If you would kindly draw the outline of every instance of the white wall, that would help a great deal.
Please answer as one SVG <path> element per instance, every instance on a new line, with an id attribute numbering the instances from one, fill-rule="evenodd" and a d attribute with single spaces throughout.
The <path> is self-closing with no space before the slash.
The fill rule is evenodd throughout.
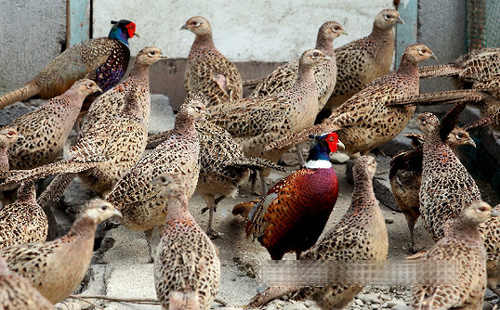
<path id="1" fill-rule="evenodd" d="M 372 0 L 368 1 L 336 0 L 297 1 L 277 0 L 252 1 L 246 0 L 205 0 L 201 1 L 155 0 L 140 1 L 124 0 L 93 0 L 93 21 L 94 37 L 106 36 L 110 28 L 110 19 L 128 19 L 137 23 L 137 31 L 141 37 L 129 40 L 134 56 L 143 46 L 152 45 L 160 47 L 166 55 L 172 58 L 187 58 L 195 34 L 178 30 L 188 18 L 197 15 L 203 16 L 209 20 L 213 29 L 214 42 L 218 49 L 232 61 L 286 61 L 297 58 L 304 50 L 314 47 L 318 29 L 324 21 L 335 20 L 342 24 L 350 36 L 342 36 L 333 44 L 337 47 L 358 38 L 365 36 L 371 32 L 374 18 L 379 11 L 385 8 L 392 8 L 392 0 Z"/>

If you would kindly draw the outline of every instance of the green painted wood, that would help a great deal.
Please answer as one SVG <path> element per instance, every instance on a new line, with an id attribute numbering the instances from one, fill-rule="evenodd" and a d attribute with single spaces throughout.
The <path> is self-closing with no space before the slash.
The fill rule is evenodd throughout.
<path id="1" fill-rule="evenodd" d="M 66 46 L 68 47 L 81 42 L 89 39 L 90 21 L 90 0 L 67 0 L 67 35 Z"/>
<path id="2" fill-rule="evenodd" d="M 404 52 L 406 47 L 417 42 L 417 27 L 418 5 L 418 0 L 401 0 L 398 8 L 401 18 L 405 21 L 405 25 L 398 25 L 396 28 L 396 66 L 399 66 L 400 61 L 401 57 Z"/>

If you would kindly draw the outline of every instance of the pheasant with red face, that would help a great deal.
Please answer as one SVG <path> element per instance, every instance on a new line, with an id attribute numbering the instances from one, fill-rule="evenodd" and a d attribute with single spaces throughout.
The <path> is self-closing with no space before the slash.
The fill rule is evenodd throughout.
<path id="1" fill-rule="evenodd" d="M 338 146 L 343 147 L 343 143 L 338 138 L 336 132 L 315 137 L 317 142 L 311 149 L 305 168 L 295 172 L 280 181 L 263 196 L 249 213 L 246 231 L 247 236 L 251 235 L 267 248 L 273 260 L 280 260 L 286 252 L 296 252 L 297 257 L 315 243 L 323 230 L 336 202 L 338 194 L 338 180 L 333 167 L 329 160 L 329 153 L 336 151 Z"/>

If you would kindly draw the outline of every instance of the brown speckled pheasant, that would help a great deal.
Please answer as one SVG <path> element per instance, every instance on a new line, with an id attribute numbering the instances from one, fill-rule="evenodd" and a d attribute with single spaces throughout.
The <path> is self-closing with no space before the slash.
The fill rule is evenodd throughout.
<path id="1" fill-rule="evenodd" d="M 53 162 L 61 154 L 64 145 L 77 118 L 85 98 L 89 95 L 101 90 L 94 81 L 86 79 L 82 79 L 77 81 L 63 94 L 52 99 L 47 103 L 35 110 L 17 118 L 8 126 L 16 128 L 25 137 L 12 145 L 9 152 L 10 167 L 14 170 L 21 170 L 30 169 Z"/>
<path id="2" fill-rule="evenodd" d="M 36 190 L 33 181 L 27 181 L 20 186 L 17 192 L 17 201 L 11 204 L 4 206 L 0 209 L 0 250 L 12 245 L 33 242 L 42 242 L 46 241 L 48 232 L 48 222 L 47 217 L 43 209 L 36 203 Z"/>
<path id="3" fill-rule="evenodd" d="M 180 174 L 185 188 L 187 197 L 190 198 L 195 191 L 200 171 L 199 159 L 200 145 L 194 123 L 198 121 L 204 121 L 206 113 L 203 99 L 197 93 L 190 93 L 181 107 L 176 117 L 174 128 L 170 137 L 159 145 L 152 151 L 143 156 L 117 184 L 106 198 L 110 202 L 123 214 L 122 223 L 129 229 L 146 231 L 146 235 L 149 243 L 153 229 L 165 223 L 166 209 L 165 204 L 167 199 L 161 193 L 159 188 L 152 182 L 161 175 L 167 173 Z"/>
<path id="4" fill-rule="evenodd" d="M 311 148 L 305 167 L 293 173 L 276 183 L 254 206 L 248 217 L 246 229 L 246 234 L 258 240 L 267 249 L 273 260 L 280 260 L 286 252 L 295 252 L 298 259 L 302 252 L 311 247 L 318 239 L 323 230 L 334 207 L 338 196 L 338 180 L 334 169 L 329 159 L 329 154 L 336 151 L 338 146 L 344 147 L 334 132 L 315 137 L 316 142 Z"/>
<path id="5" fill-rule="evenodd" d="M 209 209 L 209 221 L 207 233 L 210 237 L 215 237 L 220 234 L 213 229 L 213 214 L 216 209 L 217 204 L 225 198 L 235 195 L 240 184 L 248 178 L 250 170 L 256 170 L 260 171 L 264 168 L 271 168 L 277 170 L 284 170 L 281 166 L 261 158 L 246 158 L 240 145 L 236 143 L 232 137 L 227 131 L 211 122 L 197 122 L 195 126 L 200 144 L 200 172 L 197 187 L 197 191 L 206 203 L 206 208 L 202 209 L 202 213 Z M 150 137 L 147 142 L 154 143 L 160 141 L 171 132 L 166 132 Z"/>
<path id="6" fill-rule="evenodd" d="M 136 162 L 142 155 L 146 145 L 150 108 L 149 83 L 149 67 L 163 58 L 160 49 L 153 47 L 145 47 L 138 54 L 134 66 L 130 73 L 130 77 L 99 97 L 93 104 L 82 124 L 80 137 L 69 152 L 71 159 L 51 164 L 26 171 L 19 171 L 13 176 L 6 179 L 6 183 L 18 182 L 28 178 L 32 179 L 60 173 L 77 173 L 87 186 L 104 196 Z"/>
<path id="7" fill-rule="evenodd" d="M 419 192 L 421 184 L 423 155 L 422 148 L 424 141 L 423 135 L 417 134 L 405 135 L 411 139 L 414 149 L 400 152 L 391 159 L 391 166 L 389 176 L 391 189 L 399 209 L 404 213 L 409 228 L 411 241 L 410 248 L 414 253 L 418 251 L 415 245 L 414 234 L 414 227 L 420 214 L 419 205 Z M 463 127 L 456 127 L 451 131 L 446 140 L 446 144 L 456 153 L 458 147 L 464 145 L 476 146 L 468 131 Z M 481 126 L 472 123 L 468 128 L 477 129 L 488 124 L 481 121 Z"/>
<path id="8" fill-rule="evenodd" d="M 393 58 L 395 43 L 395 37 L 393 29 L 397 24 L 404 24 L 404 22 L 400 17 L 398 11 L 393 9 L 385 9 L 378 13 L 373 24 L 373 29 L 370 35 L 354 41 L 335 49 L 335 53 L 337 58 L 337 82 L 334 90 L 324 109 L 318 117 L 318 122 L 324 118 L 328 117 L 332 110 L 336 108 L 352 96 L 364 88 L 371 82 L 378 78 L 389 74 Z"/>
<path id="9" fill-rule="evenodd" d="M 484 295 L 486 287 L 486 255 L 484 246 L 477 226 L 492 216 L 498 216 L 486 202 L 474 201 L 460 213 L 456 219 L 451 220 L 447 234 L 419 259 L 426 260 L 453 260 L 459 262 L 457 271 L 458 281 L 454 282 L 452 286 L 417 286 L 412 289 L 412 303 L 413 309 L 431 310 L 442 309 L 482 309 Z"/>
<path id="10" fill-rule="evenodd" d="M 208 99 L 207 108 L 220 107 L 222 103 L 241 99 L 243 94 L 242 78 L 236 66 L 220 53 L 214 45 L 212 37 L 212 30 L 208 20 L 200 16 L 196 16 L 189 19 L 181 28 L 193 32 L 196 36 L 191 48 L 187 61 L 184 83 L 187 92 L 191 91 L 200 92 Z"/>
<path id="11" fill-rule="evenodd" d="M 50 302 L 34 288 L 31 285 L 28 281 L 14 272 L 10 271 L 4 258 L 0 257 L 0 309 L 6 310 L 10 309 L 23 310 L 54 310 L 54 305 Z"/>
<path id="12" fill-rule="evenodd" d="M 277 163 L 280 158 L 287 150 L 286 148 L 278 150 L 264 151 L 264 146 L 281 136 L 298 131 L 313 124 L 318 108 L 318 94 L 314 77 L 314 67 L 322 62 L 329 60 L 320 50 L 306 50 L 300 58 L 297 82 L 289 89 L 276 95 L 259 98 L 247 98 L 231 103 L 225 108 L 211 117 L 216 124 L 224 128 L 234 137 L 236 142 L 242 145 L 245 155 L 251 157 L 261 157 Z M 262 172 L 261 179 L 264 192 L 268 192 L 262 175 L 269 175 L 269 168 Z"/>
<path id="13" fill-rule="evenodd" d="M 337 225 L 333 228 L 311 248 L 302 254 L 300 259 L 305 260 L 385 260 L 388 252 L 388 237 L 384 219 L 373 191 L 372 180 L 376 170 L 376 162 L 374 158 L 369 156 L 363 156 L 358 159 L 353 168 L 354 180 L 354 188 L 351 205 Z M 321 309 L 341 309 L 349 304 L 363 287 L 325 286 L 323 287 L 304 287 L 293 293 L 291 298 L 296 300 L 306 298 L 314 300 Z M 262 305 L 290 291 L 281 287 L 271 287 L 251 300 L 250 307 L 256 307 Z"/>
<path id="14" fill-rule="evenodd" d="M 363 156 L 371 150 L 389 141 L 401 132 L 409 121 L 416 107 L 389 107 L 388 104 L 397 100 L 417 95 L 419 91 L 419 84 L 418 63 L 435 56 L 429 48 L 422 44 L 415 44 L 406 48 L 397 71 L 375 81 L 345 102 L 338 108 L 321 124 L 310 127 L 293 134 L 289 134 L 265 147 L 265 151 L 275 148 L 287 148 L 306 140 L 310 134 L 318 134 L 326 132 L 336 131 L 340 139 L 345 145 L 347 154 L 352 157 L 356 156 L 358 152 Z"/>
<path id="15" fill-rule="evenodd" d="M 128 44 L 128 39 L 134 36 L 136 27 L 135 23 L 127 20 L 121 20 L 119 21 L 112 21 L 113 26 L 109 33 L 108 37 L 97 38 L 77 44 L 69 48 L 47 65 L 36 77 L 21 88 L 10 92 L 0 98 L 0 108 L 4 107 L 19 101 L 28 99 L 36 95 L 46 99 L 62 94 L 72 86 L 78 79 L 89 78 L 95 81 L 104 92 L 119 82 L 127 69 L 130 57 L 130 52 Z"/>
<path id="16" fill-rule="evenodd" d="M 450 64 L 422 67 L 420 71 L 421 78 L 431 78 L 447 76 L 457 76 L 461 82 L 470 82 L 472 89 L 464 90 L 457 90 L 427 93 L 395 103 L 399 105 L 415 104 L 424 105 L 449 104 L 461 101 L 465 101 L 479 108 L 483 117 L 495 117 L 494 123 L 496 129 L 500 129 L 498 125 L 500 122 L 500 67 L 499 63 L 500 55 L 500 48 L 486 48 L 473 51 L 458 58 L 454 63 Z"/>
<path id="17" fill-rule="evenodd" d="M 462 210 L 473 201 L 481 199 L 481 194 L 474 180 L 451 149 L 445 142 L 451 130 L 455 125 L 459 115 L 466 105 L 462 103 L 456 105 L 446 116 L 453 119 L 449 121 L 443 121 L 443 127 L 436 115 L 426 112 L 421 114 L 417 119 L 417 123 L 424 134 L 425 140 L 423 144 L 422 180 L 419 194 L 420 210 L 424 225 L 436 241 L 444 236 L 444 222 L 459 215 Z"/>
<path id="18" fill-rule="evenodd" d="M 319 29 L 315 48 L 321 51 L 332 59 L 319 64 L 314 69 L 314 73 L 318 95 L 319 109 L 323 108 L 332 93 L 336 83 L 337 69 L 335 53 L 333 47 L 333 40 L 343 34 L 346 34 L 340 24 L 334 21 L 327 21 Z M 299 60 L 297 59 L 277 68 L 268 76 L 260 82 L 250 96 L 253 97 L 262 97 L 280 93 L 292 87 L 297 78 L 299 64 Z"/>
<path id="19" fill-rule="evenodd" d="M 220 276 L 220 264 L 218 251 L 210 239 L 196 222 L 194 218 L 189 212 L 187 190 L 181 177 L 177 174 L 166 174 L 157 179 L 163 194 L 168 197 L 167 215 L 165 225 L 160 242 L 157 249 L 154 264 L 154 276 L 157 295 L 162 305 L 162 309 L 169 309 L 170 294 L 176 291 L 194 291 L 199 310 L 208 310 L 213 302 L 219 286 Z"/>
<path id="20" fill-rule="evenodd" d="M 0 256 L 6 259 L 10 269 L 24 277 L 50 301 L 54 304 L 64 299 L 76 289 L 83 279 L 89 267 L 92 255 L 96 228 L 99 223 L 115 215 L 121 216 L 120 212 L 114 209 L 111 204 L 101 199 L 97 198 L 90 201 L 76 220 L 68 233 L 59 239 L 50 242 L 40 243 L 31 243 L 11 246 L 0 251 Z"/>

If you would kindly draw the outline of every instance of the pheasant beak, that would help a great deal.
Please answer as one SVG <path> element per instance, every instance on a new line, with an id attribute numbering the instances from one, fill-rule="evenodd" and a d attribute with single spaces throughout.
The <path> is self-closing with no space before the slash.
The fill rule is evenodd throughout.
<path id="1" fill-rule="evenodd" d="M 405 23 L 403 19 L 399 16 L 398 17 L 396 21 L 396 23 L 398 23 L 404 25 Z"/>
<path id="2" fill-rule="evenodd" d="M 103 93 L 102 89 L 98 86 L 97 87 L 95 92 L 99 92 Z"/>
<path id="3" fill-rule="evenodd" d="M 187 24 L 185 24 L 179 29 L 182 30 L 187 30 Z"/>
<path id="4" fill-rule="evenodd" d="M 340 140 L 339 138 L 337 145 L 337 148 L 340 149 L 345 150 L 345 146 Z"/>
<path id="5" fill-rule="evenodd" d="M 134 32 L 134 36 L 138 37 L 139 39 L 140 37 L 140 35 L 136 32 Z"/>
<path id="6" fill-rule="evenodd" d="M 121 212 L 115 209 L 113 212 L 114 216 L 118 216 L 116 217 L 122 218 L 123 216 Z"/>
<path id="7" fill-rule="evenodd" d="M 469 138 L 466 143 L 467 144 L 468 144 L 474 147 L 475 149 L 476 147 L 476 145 L 472 138 Z"/>
<path id="8" fill-rule="evenodd" d="M 431 58 L 437 61 L 437 58 L 434 53 L 431 53 L 430 59 Z"/>
<path id="9" fill-rule="evenodd" d="M 496 217 L 500 216 L 500 213 L 498 211 L 494 210 L 492 210 L 491 215 L 491 217 Z"/>
<path id="10" fill-rule="evenodd" d="M 349 35 L 349 33 L 345 31 L 343 31 L 342 35 Z"/>
<path id="11" fill-rule="evenodd" d="M 323 61 L 328 61 L 332 60 L 332 58 L 328 56 L 325 55 L 323 58 Z"/>

